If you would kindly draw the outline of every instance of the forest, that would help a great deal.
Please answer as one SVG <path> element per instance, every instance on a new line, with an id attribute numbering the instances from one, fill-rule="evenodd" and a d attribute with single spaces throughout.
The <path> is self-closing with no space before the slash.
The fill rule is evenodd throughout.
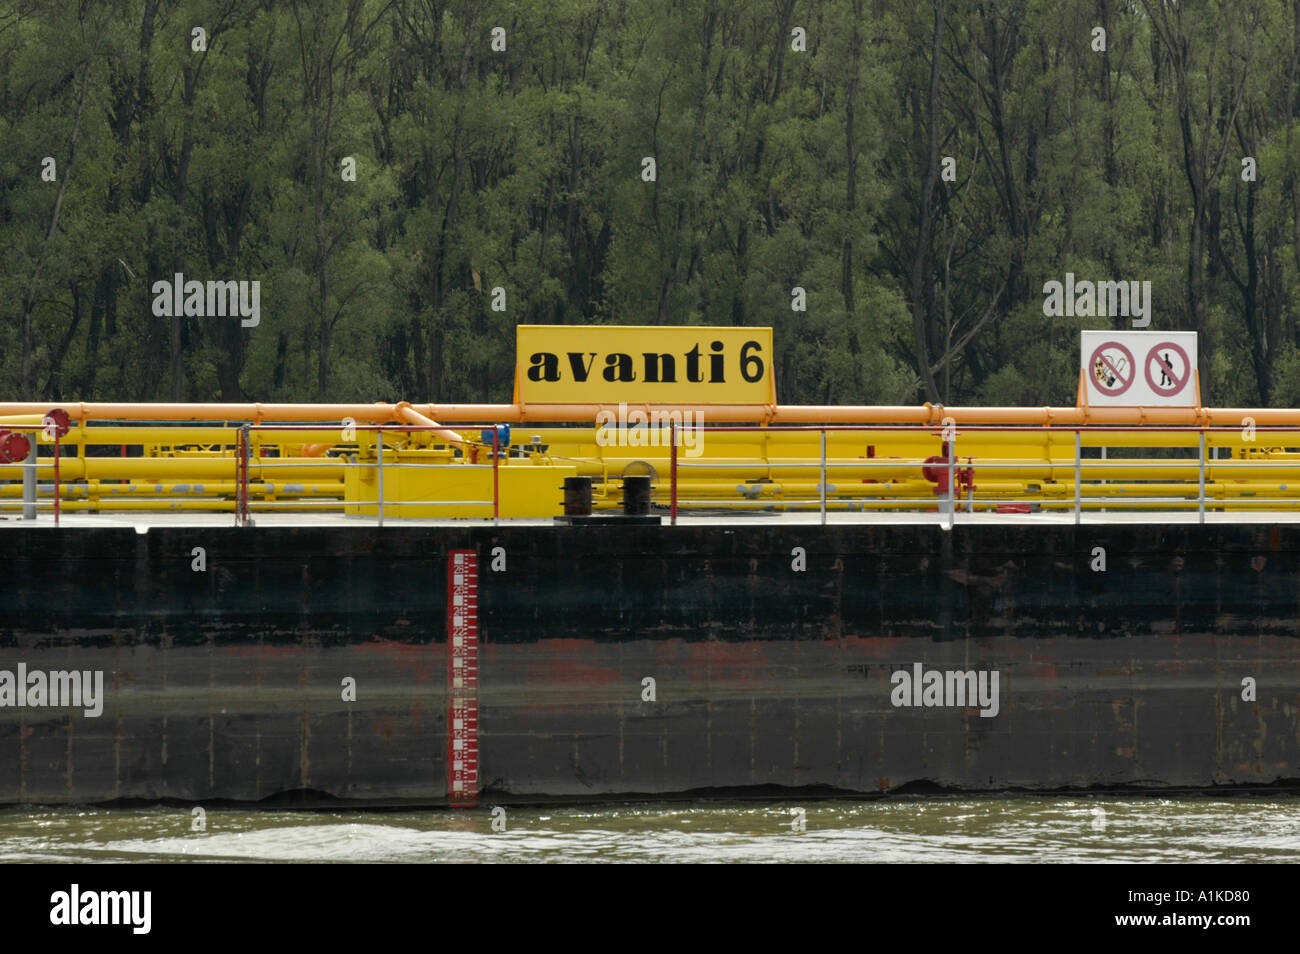
<path id="1" fill-rule="evenodd" d="M 0 9 L 0 391 L 8 400 L 509 402 L 518 323 L 772 326 L 778 394 L 782 403 L 1006 405 L 1074 404 L 1081 329 L 1131 327 L 1130 318 L 1045 307 L 1045 286 L 1072 276 L 1147 287 L 1150 329 L 1198 331 L 1204 403 L 1232 407 L 1300 405 L 1300 102 L 1300 0 L 103 0 L 3 0 Z M 159 307 L 155 288 L 179 276 L 206 283 L 257 283 L 258 320 Z"/>

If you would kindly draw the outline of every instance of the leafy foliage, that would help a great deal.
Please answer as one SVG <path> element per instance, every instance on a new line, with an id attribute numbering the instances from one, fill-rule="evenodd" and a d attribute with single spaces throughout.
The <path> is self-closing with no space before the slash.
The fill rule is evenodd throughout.
<path id="1" fill-rule="evenodd" d="M 112 0 L 10 0 L 0 15 L 0 321 L 6 348 L 0 390 L 18 399 L 509 401 L 516 323 L 774 325 L 779 395 L 787 403 L 1073 403 L 1079 330 L 1127 321 L 1044 316 L 1042 284 L 1064 276 L 1153 282 L 1155 328 L 1199 330 L 1206 403 L 1244 406 L 1300 399 L 1300 150 L 1296 150 L 1300 0 L 1140 0 L 771 0 L 691 0 L 647 5 L 626 0 Z M 263 321 L 254 329 L 226 319 L 154 317 L 152 284 L 180 272 L 188 278 L 261 281 Z M 806 289 L 807 311 L 790 309 L 794 287 Z M 642 179 L 643 158 L 656 159 L 655 181 Z M 504 288 L 506 310 L 492 310 L 494 288 Z"/>

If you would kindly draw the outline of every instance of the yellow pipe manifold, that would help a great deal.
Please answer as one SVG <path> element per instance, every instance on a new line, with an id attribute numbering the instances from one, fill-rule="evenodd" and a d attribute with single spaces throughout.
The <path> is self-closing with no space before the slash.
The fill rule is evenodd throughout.
<path id="1" fill-rule="evenodd" d="M 252 498 L 271 505 L 280 497 L 314 498 L 341 508 L 343 498 L 374 496 L 377 435 L 365 423 L 397 423 L 384 437 L 385 497 L 398 507 L 405 500 L 484 499 L 491 450 L 438 421 L 524 422 L 514 433 L 514 456 L 498 461 L 507 478 L 520 476 L 516 468 L 551 468 L 558 476 L 592 476 L 598 499 L 616 505 L 622 473 L 654 473 L 656 500 L 668 494 L 671 450 L 662 429 L 612 434 L 589 424 L 561 427 L 536 424 L 591 419 L 608 406 L 420 405 L 405 403 L 371 405 L 165 405 L 63 404 L 74 424 L 61 439 L 60 492 L 72 508 L 224 508 L 238 489 L 240 422 L 305 422 L 311 427 L 252 429 L 248 474 Z M 1169 507 L 1183 507 L 1205 481 L 1205 495 L 1219 506 L 1255 506 L 1250 496 L 1290 499 L 1300 496 L 1300 434 L 1271 428 L 1300 426 L 1300 412 L 1238 409 L 882 408 L 772 407 L 757 408 L 675 408 L 704 414 L 710 422 L 919 424 L 922 431 L 875 426 L 860 430 L 826 432 L 826 496 L 842 505 L 858 497 L 901 508 L 926 505 L 937 487 L 920 476 L 927 459 L 939 455 L 942 437 L 952 437 L 957 469 L 973 468 L 976 500 L 1037 500 L 1053 506 L 1073 506 L 1076 424 L 1102 424 L 1141 429 L 1082 431 L 1077 440 L 1090 454 L 1077 465 L 1083 497 L 1166 498 Z M 820 497 L 822 435 L 818 431 L 710 431 L 678 431 L 678 497 L 736 504 L 804 501 Z M 29 402 L 0 405 L 0 428 L 41 426 L 49 406 Z M 7 502 L 21 496 L 22 464 L 0 465 L 0 496 Z M 38 436 L 38 479 L 47 483 L 55 476 L 49 443 Z M 1174 427 L 1226 425 L 1232 429 L 1206 433 Z M 129 456 L 100 456 L 103 447 L 126 447 Z M 524 485 L 504 478 L 502 494 Z M 1015 425 L 1013 430 L 986 430 L 977 425 Z M 1203 468 L 1196 457 L 1203 440 L 1207 453 Z M 944 434 L 944 419 L 957 422 L 954 431 Z M 1104 461 L 1098 448 L 1116 449 Z M 164 421 L 190 421 L 182 426 L 163 426 Z"/>

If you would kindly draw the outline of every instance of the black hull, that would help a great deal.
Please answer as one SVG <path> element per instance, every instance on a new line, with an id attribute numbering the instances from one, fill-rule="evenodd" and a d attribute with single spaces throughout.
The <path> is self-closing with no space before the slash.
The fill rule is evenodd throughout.
<path id="1" fill-rule="evenodd" d="M 959 526 L 949 533 L 931 525 L 782 526 L 737 524 L 684 527 L 305 527 L 298 528 L 12 529 L 4 535 L 9 581 L 0 629 L 0 670 L 103 670 L 106 699 L 97 719 L 70 708 L 0 707 L 0 803 L 89 803 L 123 799 L 250 802 L 308 790 L 359 804 L 446 804 L 448 791 L 447 553 L 475 549 L 479 560 L 479 774 L 484 799 L 665 796 L 706 789 L 876 794 L 921 786 L 976 791 L 1118 788 L 1219 790 L 1225 787 L 1296 784 L 1300 776 L 1300 527 L 1255 525 Z M 895 706 L 891 674 L 922 668 L 1000 673 L 997 715 L 967 706 Z M 207 570 L 191 569 L 193 547 L 206 549 Z M 1105 547 L 1107 571 L 1093 571 L 1094 547 Z M 356 679 L 356 702 L 343 701 L 343 678 Z M 792 570 L 795 547 L 806 550 L 806 571 Z M 1242 699 L 1246 677 L 1257 680 L 1257 700 Z M 493 547 L 505 548 L 505 570 L 493 571 Z M 645 678 L 654 678 L 655 701 L 643 701 Z"/>

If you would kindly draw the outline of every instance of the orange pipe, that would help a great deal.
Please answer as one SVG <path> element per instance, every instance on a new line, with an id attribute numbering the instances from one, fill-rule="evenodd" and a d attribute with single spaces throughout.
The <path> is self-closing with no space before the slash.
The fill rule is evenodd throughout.
<path id="1" fill-rule="evenodd" d="M 707 423 L 820 424 L 914 424 L 938 426 L 949 416 L 958 424 L 1057 426 L 1101 425 L 1220 426 L 1242 427 L 1247 417 L 1258 427 L 1300 425 L 1300 409 L 1198 408 L 1008 407 L 876 406 L 756 405 L 647 405 L 638 403 L 627 406 L 656 412 L 699 412 Z M 465 437 L 435 423 L 439 420 L 492 423 L 593 422 L 601 411 L 619 414 L 618 404 L 489 405 L 414 405 L 404 402 L 393 404 L 274 404 L 60 403 L 73 420 L 222 420 L 262 422 L 311 422 L 336 421 L 346 417 L 365 423 L 398 422 L 438 428 L 438 436 L 452 443 L 467 444 Z M 51 402 L 14 402 L 0 404 L 0 415 L 47 413 Z"/>
<path id="2" fill-rule="evenodd" d="M 59 406 L 68 412 L 72 420 L 196 420 L 209 421 L 226 419 L 259 423 L 268 421 L 285 422 L 312 422 L 340 420 L 348 416 L 359 422 L 382 423 L 396 419 L 392 405 L 384 403 L 372 404 L 323 404 L 117 403 L 92 403 L 22 402 L 0 406 L 0 413 L 8 413 L 2 408 L 15 407 L 25 409 L 18 413 L 37 413 L 42 406 L 47 413 L 51 406 Z"/>
<path id="3" fill-rule="evenodd" d="M 395 407 L 396 412 L 407 423 L 423 427 L 440 428 L 432 434 L 449 442 L 466 448 L 469 443 L 463 436 L 452 430 L 440 427 L 437 422 L 415 411 L 408 402 L 399 402 Z"/>

